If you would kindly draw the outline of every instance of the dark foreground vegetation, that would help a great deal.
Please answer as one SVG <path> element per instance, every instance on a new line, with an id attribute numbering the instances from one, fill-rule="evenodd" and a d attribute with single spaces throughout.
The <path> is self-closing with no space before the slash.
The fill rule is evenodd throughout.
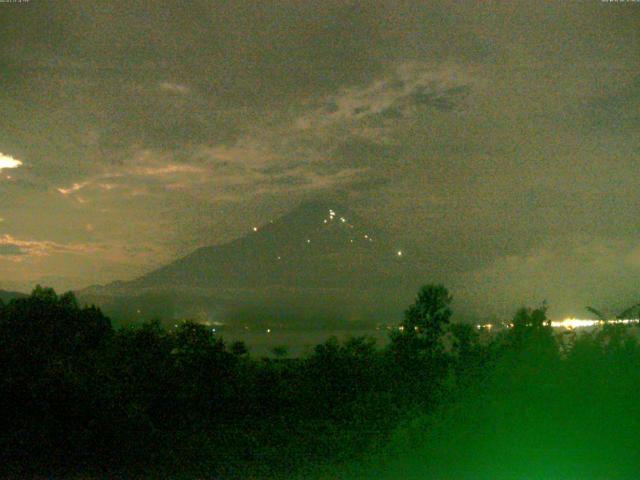
<path id="1" fill-rule="evenodd" d="M 243 343 L 227 344 L 207 327 L 187 322 L 167 332 L 156 322 L 119 330 L 95 307 L 80 308 L 72 294 L 57 295 L 50 289 L 37 288 L 31 296 L 0 305 L 0 478 L 268 478 L 599 479 L 640 478 L 640 348 L 632 327 L 609 324 L 589 334 L 555 334 L 547 324 L 545 308 L 519 310 L 510 329 L 487 336 L 468 325 L 449 323 L 451 298 L 443 286 L 424 286 L 387 348 L 379 348 L 367 338 L 354 338 L 341 344 L 332 338 L 304 358 L 287 358 L 283 349 L 272 358 L 252 358 Z"/>

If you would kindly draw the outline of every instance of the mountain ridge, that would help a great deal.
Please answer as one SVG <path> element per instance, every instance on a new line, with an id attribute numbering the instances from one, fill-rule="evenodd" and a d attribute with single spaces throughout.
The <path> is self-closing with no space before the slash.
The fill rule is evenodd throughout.
<path id="1" fill-rule="evenodd" d="M 6 304 L 7 303 L 12 300 L 26 297 L 29 296 L 25 293 L 14 291 L 4 290 L 0 289 L 0 301 L 1 301 Z"/>
<path id="2" fill-rule="evenodd" d="M 103 304 L 120 297 L 129 299 L 147 297 L 164 304 L 171 297 L 171 304 L 181 307 L 164 309 L 164 313 L 187 313 L 192 310 L 209 311 L 204 317 L 225 316 L 221 311 L 237 311 L 252 306 L 258 311 L 267 304 L 271 310 L 296 305 L 296 309 L 311 313 L 314 305 L 321 309 L 330 309 L 335 316 L 340 310 L 339 306 L 349 311 L 357 311 L 359 306 L 368 308 L 383 289 L 394 291 L 409 283 L 415 276 L 414 267 L 383 231 L 372 226 L 346 207 L 333 202 L 322 201 L 303 203 L 280 217 L 252 227 L 247 234 L 225 243 L 201 247 L 174 261 L 130 281 L 90 287 L 78 292 L 79 298 Z M 190 301 L 194 309 L 187 307 Z"/>

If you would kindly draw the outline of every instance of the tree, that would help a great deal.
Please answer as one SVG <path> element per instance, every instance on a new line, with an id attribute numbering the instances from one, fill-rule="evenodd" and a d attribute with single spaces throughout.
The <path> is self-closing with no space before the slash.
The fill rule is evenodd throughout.
<path id="1" fill-rule="evenodd" d="M 541 306 L 535 309 L 521 307 L 516 313 L 513 319 L 514 328 L 518 330 L 526 328 L 529 328 L 533 330 L 540 330 L 546 327 L 550 327 L 550 320 L 548 320 L 546 314 L 548 307 L 545 301 Z"/>
<path id="2" fill-rule="evenodd" d="M 29 297 L 12 300 L 2 311 L 0 322 L 0 336 L 7 339 L 6 350 L 25 357 L 31 363 L 36 360 L 41 363 L 51 361 L 56 354 L 75 358 L 82 352 L 86 352 L 96 348 L 113 333 L 110 321 L 96 306 L 80 308 L 73 293 L 69 291 L 59 297 L 52 288 L 44 288 L 38 285 Z"/>
<path id="3" fill-rule="evenodd" d="M 277 359 L 281 359 L 285 358 L 288 354 L 288 347 L 284 345 L 279 345 L 272 348 L 271 352 Z"/>
<path id="4" fill-rule="evenodd" d="M 616 320 L 620 320 L 632 318 L 638 318 L 639 315 L 640 303 L 638 303 L 624 310 L 615 316 Z M 593 307 L 587 306 L 586 309 L 597 316 L 599 320 L 603 322 L 607 322 L 608 320 L 606 315 L 602 313 L 602 311 L 597 309 Z"/>
<path id="5" fill-rule="evenodd" d="M 509 333 L 508 338 L 508 343 L 514 351 L 518 352 L 526 357 L 535 358 L 540 358 L 545 357 L 552 358 L 556 358 L 558 354 L 558 347 L 554 337 L 551 322 L 547 317 L 547 305 L 544 301 L 541 306 L 534 309 L 522 307 L 516 312 L 512 321 L 513 327 Z"/>
<path id="6" fill-rule="evenodd" d="M 398 330 L 392 334 L 392 344 L 398 353 L 402 352 L 413 354 L 420 352 L 432 357 L 443 353 L 442 337 L 449 322 L 452 314 L 451 305 L 452 297 L 443 285 L 429 284 L 421 288 L 415 301 L 405 312 L 404 318 Z"/>
<path id="7" fill-rule="evenodd" d="M 231 353 L 236 356 L 239 357 L 249 354 L 249 350 L 245 342 L 241 341 L 236 341 L 231 344 L 230 349 Z"/>

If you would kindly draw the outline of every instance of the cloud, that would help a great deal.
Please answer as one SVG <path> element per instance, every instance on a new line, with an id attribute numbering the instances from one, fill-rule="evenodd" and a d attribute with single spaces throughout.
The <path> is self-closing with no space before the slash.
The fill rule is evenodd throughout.
<path id="1" fill-rule="evenodd" d="M 13 256 L 24 255 L 26 252 L 21 249 L 18 245 L 10 243 L 0 244 L 0 256 Z"/>
<path id="2" fill-rule="evenodd" d="M 604 90 L 591 98 L 586 104 L 584 111 L 586 123 L 591 129 L 604 130 L 608 133 L 614 133 L 618 131 L 625 131 L 629 128 L 637 128 L 640 124 L 640 74 L 629 79 L 625 79 L 614 85 L 603 89 Z"/>
<path id="3" fill-rule="evenodd" d="M 0 152 L 0 173 L 4 169 L 12 169 L 21 166 L 23 162 L 11 156 L 4 154 Z"/>
<path id="4" fill-rule="evenodd" d="M 177 163 L 171 154 L 144 149 L 136 153 L 128 163 L 120 166 L 112 166 L 108 168 L 103 168 L 103 172 L 81 181 L 75 182 L 70 187 L 57 187 L 56 190 L 64 196 L 75 194 L 82 190 L 89 191 L 94 195 L 102 192 L 106 193 L 116 190 L 124 191 L 129 193 L 144 192 L 149 185 L 155 183 L 166 183 L 170 185 L 177 183 L 175 178 L 185 178 L 206 175 L 208 171 L 206 167 L 182 163 Z M 79 199 L 83 197 L 75 197 Z"/>
<path id="5" fill-rule="evenodd" d="M 640 272 L 640 246 L 634 241 L 615 239 L 593 239 L 577 236 L 568 236 L 561 239 L 545 240 L 541 245 L 522 254 L 507 255 L 496 258 L 487 266 L 461 274 L 455 281 L 455 288 L 464 293 L 465 301 L 470 303 L 475 311 L 489 313 L 487 306 L 487 295 L 491 295 L 492 313 L 502 315 L 506 318 L 513 314 L 518 301 L 521 305 L 535 305 L 545 300 L 549 301 L 551 314 L 556 318 L 584 313 L 585 305 L 599 305 L 608 310 L 621 309 L 639 300 L 635 280 Z"/>
<path id="6" fill-rule="evenodd" d="M 181 173 L 197 174 L 206 172 L 206 170 L 202 168 L 189 165 L 167 164 L 168 165 L 156 166 L 150 166 L 138 168 L 133 170 L 132 173 L 147 176 L 162 176 Z"/>
<path id="7" fill-rule="evenodd" d="M 164 81 L 159 84 L 160 89 L 166 91 L 170 93 L 184 95 L 188 94 L 190 92 L 190 88 L 187 85 L 169 82 Z"/>
<path id="8" fill-rule="evenodd" d="M 79 191 L 91 183 L 92 182 L 86 181 L 84 182 L 78 183 L 74 183 L 69 187 L 68 188 L 58 187 L 57 190 L 59 192 L 63 195 L 66 196 L 68 195 Z"/>
<path id="9" fill-rule="evenodd" d="M 104 246 L 88 244 L 74 244 L 68 243 L 64 244 L 51 241 L 29 240 L 18 239 L 9 234 L 0 235 L 0 255 L 11 256 L 16 256 L 15 261 L 21 261 L 27 257 L 41 257 L 59 253 L 72 253 L 87 254 L 96 253 L 104 249 Z"/>
<path id="10" fill-rule="evenodd" d="M 424 108 L 432 108 L 437 111 L 448 112 L 463 107 L 463 102 L 473 89 L 481 84 L 471 68 L 461 65 L 428 63 L 415 61 L 400 64 L 380 78 L 363 87 L 347 87 L 337 94 L 326 96 L 319 108 L 298 119 L 297 126 L 302 129 L 316 128 L 343 121 L 365 121 L 376 117 L 391 124 L 407 116 L 413 117 Z"/>

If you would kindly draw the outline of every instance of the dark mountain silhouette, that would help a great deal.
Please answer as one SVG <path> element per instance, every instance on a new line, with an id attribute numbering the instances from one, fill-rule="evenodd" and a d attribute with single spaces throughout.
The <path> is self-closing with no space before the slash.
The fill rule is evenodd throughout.
<path id="1" fill-rule="evenodd" d="M 154 301 L 161 306 L 163 316 L 202 316 L 208 318 L 228 317 L 232 313 L 237 318 L 251 317 L 250 312 L 268 312 L 267 316 L 285 317 L 295 311 L 297 316 L 315 316 L 321 311 L 334 316 L 345 307 L 349 317 L 356 318 L 371 310 L 381 290 L 388 290 L 386 295 L 399 290 L 415 291 L 416 268 L 383 231 L 375 228 L 346 208 L 329 202 L 308 202 L 278 219 L 257 226 L 244 236 L 225 244 L 203 247 L 180 259 L 129 282 L 116 282 L 105 286 L 91 287 L 79 293 L 81 298 L 94 300 L 109 310 L 108 304 L 126 304 L 136 307 L 134 314 Z"/>
<path id="2" fill-rule="evenodd" d="M 7 303 L 13 299 L 22 298 L 26 297 L 27 295 L 23 293 L 12 291 L 0 290 L 0 299 L 3 303 Z"/>

